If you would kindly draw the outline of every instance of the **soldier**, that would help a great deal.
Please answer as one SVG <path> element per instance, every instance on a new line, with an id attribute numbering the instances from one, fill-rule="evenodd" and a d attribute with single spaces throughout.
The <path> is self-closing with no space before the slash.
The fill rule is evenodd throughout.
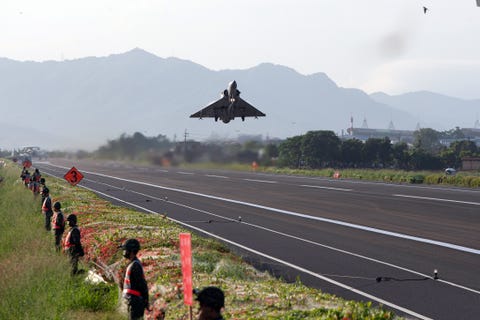
<path id="1" fill-rule="evenodd" d="M 44 178 L 42 178 L 41 177 L 40 182 L 39 190 L 42 198 L 41 203 L 43 207 L 43 202 L 44 202 L 46 197 L 45 196 L 43 191 L 45 188 L 49 189 L 46 187 L 46 183 Z"/>
<path id="2" fill-rule="evenodd" d="M 54 232 L 55 240 L 55 247 L 57 252 L 59 252 L 61 248 L 61 241 L 65 228 L 65 221 L 64 216 L 61 210 L 61 203 L 59 202 L 55 202 L 53 208 L 54 213 L 52 219 L 52 228 Z"/>
<path id="3" fill-rule="evenodd" d="M 30 184 L 31 177 L 29 172 L 27 169 L 24 174 L 23 181 L 26 188 L 28 188 Z"/>
<path id="4" fill-rule="evenodd" d="M 67 218 L 68 223 L 70 227 L 69 233 L 68 233 L 64 243 L 64 249 L 66 253 L 70 256 L 70 262 L 72 267 L 71 271 L 71 275 L 74 275 L 80 273 L 78 269 L 78 262 L 80 257 L 84 255 L 83 248 L 81 244 L 81 234 L 79 229 L 77 225 L 77 218 L 75 214 L 70 214 Z"/>
<path id="5" fill-rule="evenodd" d="M 53 214 L 52 207 L 52 203 L 51 198 L 49 194 L 49 190 L 46 186 L 42 191 L 42 198 L 44 198 L 44 200 L 42 204 L 42 213 L 44 214 L 45 218 L 45 227 L 47 231 L 50 231 L 51 227 L 51 218 Z"/>
<path id="6" fill-rule="evenodd" d="M 22 179 L 22 183 L 23 182 L 25 178 L 25 174 L 27 170 L 28 169 L 24 166 L 21 173 L 20 178 Z"/>
<path id="7" fill-rule="evenodd" d="M 140 249 L 140 243 L 135 239 L 127 239 L 119 248 L 123 249 L 123 256 L 130 261 L 129 265 L 127 267 L 122 287 L 123 291 L 123 296 L 127 301 L 129 317 L 130 320 L 137 319 L 143 319 L 144 309 L 149 310 L 149 304 L 148 287 L 145 278 L 142 265 L 140 261 L 137 257 L 137 254 Z"/>
<path id="8" fill-rule="evenodd" d="M 197 295 L 196 299 L 199 303 L 199 320 L 223 320 L 224 318 L 222 317 L 221 310 L 224 306 L 224 294 L 222 290 L 217 287 L 210 286 L 202 289 Z"/>
<path id="9" fill-rule="evenodd" d="M 38 182 L 40 181 L 41 177 L 41 175 L 38 168 L 37 167 L 34 171 L 34 172 L 32 176 L 33 180 L 34 180 Z"/>
<path id="10" fill-rule="evenodd" d="M 36 196 L 39 192 L 40 186 L 41 175 L 38 168 L 36 168 L 32 176 L 32 182 L 33 184 L 32 191 Z"/>

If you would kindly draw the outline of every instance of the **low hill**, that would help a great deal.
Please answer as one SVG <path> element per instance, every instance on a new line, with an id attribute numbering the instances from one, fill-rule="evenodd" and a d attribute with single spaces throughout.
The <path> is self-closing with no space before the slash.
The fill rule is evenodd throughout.
<path id="1" fill-rule="evenodd" d="M 210 137 L 235 138 L 239 135 L 261 134 L 265 136 L 283 138 L 305 133 L 309 130 L 333 130 L 339 134 L 350 125 L 350 116 L 354 117 L 354 126 L 358 127 L 365 116 L 371 128 L 386 128 L 392 119 L 397 128 L 413 130 L 420 119 L 416 108 L 406 108 L 404 102 L 398 103 L 392 99 L 382 99 L 377 95 L 370 96 L 358 89 L 341 88 L 324 73 L 303 75 L 288 67 L 266 63 L 248 69 L 213 71 L 190 61 L 173 58 L 161 58 L 137 48 L 127 52 L 103 57 L 90 57 L 74 60 L 37 62 L 27 61 L 21 62 L 0 57 L 0 143 L 2 148 L 35 144 L 45 148 L 81 148 L 94 149 L 109 139 L 116 138 L 122 133 L 141 132 L 146 135 L 166 134 L 170 139 L 183 140 L 186 131 L 189 139 L 204 140 Z M 211 119 L 189 119 L 190 115 L 217 98 L 233 78 L 237 81 L 242 97 L 268 115 L 264 118 L 258 119 L 235 120 L 228 124 L 216 123 Z M 448 122 L 443 123 L 444 112 L 430 114 L 432 121 L 446 128 L 468 122 L 474 116 L 469 105 L 457 104 L 457 112 L 449 113 Z"/>

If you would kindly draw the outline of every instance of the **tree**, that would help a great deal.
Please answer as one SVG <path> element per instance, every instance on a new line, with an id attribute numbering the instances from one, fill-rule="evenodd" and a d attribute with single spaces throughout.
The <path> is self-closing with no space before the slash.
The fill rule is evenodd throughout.
<path id="1" fill-rule="evenodd" d="M 302 149 L 301 151 L 303 136 L 295 136 L 290 138 L 289 138 L 283 142 L 279 145 L 279 165 L 286 166 L 296 168 L 300 167 L 300 163 L 302 156 Z"/>
<path id="2" fill-rule="evenodd" d="M 381 138 L 379 152 L 377 156 L 378 161 L 382 164 L 382 168 L 387 166 L 391 163 L 392 159 L 392 146 L 391 141 L 388 137 L 384 137 L 382 140 Z"/>
<path id="3" fill-rule="evenodd" d="M 440 133 L 437 131 L 430 128 L 423 128 L 414 132 L 414 148 L 422 150 L 425 152 L 435 155 L 439 153 L 442 147 L 440 143 Z"/>
<path id="4" fill-rule="evenodd" d="M 440 137 L 450 139 L 457 139 L 457 140 L 461 139 L 465 139 L 465 135 L 464 134 L 459 127 L 454 128 L 456 129 L 447 130 L 449 131 L 444 131 L 440 133 Z"/>
<path id="5" fill-rule="evenodd" d="M 375 167 L 384 167 L 390 163 L 392 156 L 392 151 L 390 138 L 386 137 L 381 139 L 377 138 L 370 138 L 365 142 L 364 149 L 364 158 L 366 162 Z"/>
<path id="6" fill-rule="evenodd" d="M 274 163 L 275 159 L 278 158 L 279 154 L 279 149 L 277 145 L 272 143 L 268 143 L 262 150 L 261 155 L 261 159 L 262 164 L 266 165 L 270 165 Z"/>
<path id="7" fill-rule="evenodd" d="M 416 148 L 418 149 L 413 149 L 410 155 L 410 159 L 409 164 L 410 168 L 414 170 L 438 170 L 443 168 L 443 163 L 440 157 L 427 152 L 425 150 Z"/>
<path id="8" fill-rule="evenodd" d="M 302 153 L 307 166 L 314 168 L 326 167 L 333 164 L 338 159 L 341 142 L 340 140 L 333 131 L 309 131 L 304 137 L 302 143 Z"/>
<path id="9" fill-rule="evenodd" d="M 340 150 L 340 160 L 343 164 L 345 166 L 351 167 L 355 167 L 361 164 L 362 160 L 362 152 L 364 144 L 362 141 L 354 138 L 355 139 L 351 139 L 345 140 L 341 143 Z"/>
<path id="10" fill-rule="evenodd" d="M 409 157 L 408 147 L 407 143 L 403 142 L 398 142 L 392 146 L 392 155 L 395 168 L 396 167 L 402 169 L 408 169 Z"/>
<path id="11" fill-rule="evenodd" d="M 448 149 L 442 151 L 441 156 L 445 164 L 445 166 L 457 168 L 461 167 L 461 158 L 469 156 L 474 156 L 478 153 L 478 149 L 475 142 L 467 140 L 462 140 L 460 141 L 455 141 L 451 143 Z"/>
<path id="12" fill-rule="evenodd" d="M 156 137 L 147 137 L 139 132 L 135 132 L 131 137 L 124 133 L 116 140 L 109 140 L 105 146 L 101 146 L 96 152 L 98 156 L 102 157 L 115 159 L 122 158 L 137 159 L 143 156 L 147 152 L 152 152 L 154 151 L 159 152 L 168 150 L 171 146 L 171 144 L 165 135 L 159 135 Z"/>
<path id="13" fill-rule="evenodd" d="M 478 149 L 475 143 L 475 142 L 468 140 L 462 140 L 460 141 L 456 141 L 451 144 L 449 148 L 449 149 L 453 150 L 456 154 L 460 155 L 463 153 L 465 157 L 466 156 L 471 156 L 475 155 L 478 151 Z"/>

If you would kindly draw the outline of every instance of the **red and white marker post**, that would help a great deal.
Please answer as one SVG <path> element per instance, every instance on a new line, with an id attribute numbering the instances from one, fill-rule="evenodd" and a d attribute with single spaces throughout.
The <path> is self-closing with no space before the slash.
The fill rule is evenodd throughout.
<path id="1" fill-rule="evenodd" d="M 191 244 L 191 233 L 180 233 L 180 246 L 182 269 L 183 286 L 184 296 L 184 303 L 189 306 L 190 315 L 190 319 L 192 320 L 193 318 L 192 306 L 193 302 L 193 295 L 192 272 L 192 267 Z"/>

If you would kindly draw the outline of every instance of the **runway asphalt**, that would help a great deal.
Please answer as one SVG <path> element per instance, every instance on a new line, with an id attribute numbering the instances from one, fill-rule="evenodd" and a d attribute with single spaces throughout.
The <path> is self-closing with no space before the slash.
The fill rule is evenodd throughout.
<path id="1" fill-rule="evenodd" d="M 480 319 L 480 190 L 445 187 L 403 185 L 243 172 L 139 167 L 110 162 L 51 160 L 50 163 L 33 163 L 42 172 L 62 177 L 73 164 L 86 176 L 79 186 L 91 189 L 116 204 L 131 206 L 147 212 L 162 213 L 195 231 L 218 238 L 228 243 L 248 261 L 290 281 L 299 278 L 306 284 L 346 298 L 380 303 L 409 318 L 428 319 Z M 434 279 L 434 269 L 438 270 L 439 279 Z"/>

